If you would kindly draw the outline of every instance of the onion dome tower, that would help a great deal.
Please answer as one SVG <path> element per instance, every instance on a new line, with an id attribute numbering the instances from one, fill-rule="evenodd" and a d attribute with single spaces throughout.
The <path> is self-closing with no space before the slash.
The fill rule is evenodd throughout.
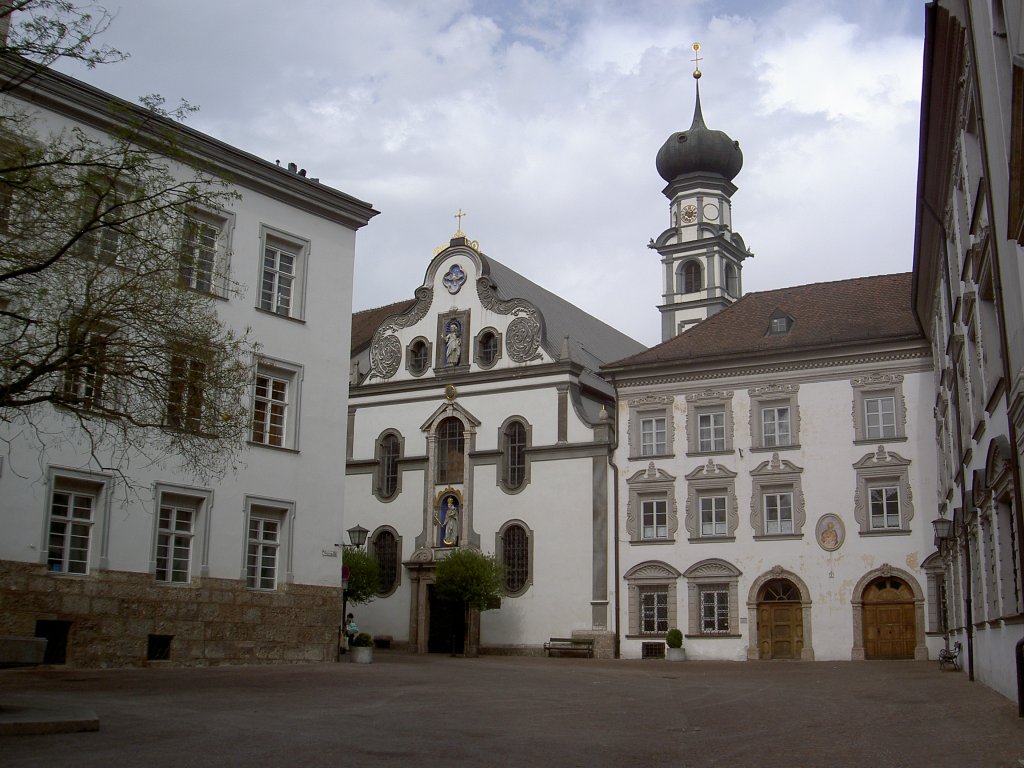
<path id="1" fill-rule="evenodd" d="M 736 301 L 742 295 L 741 280 L 742 261 L 752 255 L 739 235 L 732 230 L 731 197 L 737 188 L 732 181 L 742 168 L 743 158 L 739 144 L 722 131 L 709 129 L 704 122 L 699 93 L 699 43 L 694 43 L 696 98 L 692 124 L 688 130 L 673 133 L 658 151 L 655 168 L 668 185 L 662 191 L 669 200 L 670 227 L 648 245 L 660 254 L 663 266 L 662 340 L 667 340 Z"/>

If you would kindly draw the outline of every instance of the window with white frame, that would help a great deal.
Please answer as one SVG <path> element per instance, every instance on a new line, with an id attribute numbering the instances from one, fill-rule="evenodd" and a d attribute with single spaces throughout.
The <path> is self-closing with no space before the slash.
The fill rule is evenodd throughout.
<path id="1" fill-rule="evenodd" d="M 183 342 L 173 342 L 170 348 L 168 366 L 168 389 L 165 422 L 169 428 L 200 434 L 203 430 L 203 421 L 206 415 L 205 394 L 206 378 L 212 363 L 209 353 L 202 350 L 197 351 L 197 345 Z"/>
<path id="2" fill-rule="evenodd" d="M 751 401 L 751 435 L 754 442 L 752 450 L 772 450 L 799 447 L 799 411 L 797 403 L 798 384 L 771 384 L 749 390 Z"/>
<path id="3" fill-rule="evenodd" d="M 705 464 L 686 475 L 687 491 L 685 526 L 693 543 L 734 539 L 739 520 L 735 490 L 735 473 L 710 458 Z"/>
<path id="4" fill-rule="evenodd" d="M 645 457 L 662 455 L 666 453 L 666 416 L 645 416 L 640 418 L 641 450 L 641 456 Z"/>
<path id="5" fill-rule="evenodd" d="M 52 573 L 76 574 L 83 575 L 89 573 L 91 542 L 101 485 L 67 478 L 56 478 L 50 498 L 50 508 L 48 529 L 47 568 Z"/>
<path id="6" fill-rule="evenodd" d="M 904 377 L 900 374 L 874 373 L 850 380 L 854 395 L 854 433 L 856 442 L 880 442 L 905 439 L 906 414 L 902 388 Z"/>
<path id="7" fill-rule="evenodd" d="M 792 534 L 794 530 L 793 523 L 793 510 L 792 493 L 788 491 L 775 491 L 771 492 L 764 492 L 762 496 L 764 513 L 764 534 L 769 535 Z"/>
<path id="8" fill-rule="evenodd" d="M 71 406 L 75 406 L 88 410 L 100 410 L 107 401 L 108 348 L 111 332 L 110 328 L 90 329 L 79 323 L 73 323 L 68 332 L 68 347 L 73 353 L 64 370 L 63 402 Z"/>
<path id="9" fill-rule="evenodd" d="M 732 410 L 733 392 L 725 390 L 717 391 L 708 391 L 691 393 L 686 395 L 687 452 L 691 454 L 706 454 L 732 452 L 734 439 L 734 428 Z"/>
<path id="10" fill-rule="evenodd" d="M 81 224 L 80 254 L 107 264 L 125 263 L 126 253 L 140 233 L 139 228 L 144 225 L 144 219 L 138 215 L 140 211 L 137 200 L 138 191 L 113 174 L 87 173 L 82 177 Z"/>
<path id="11" fill-rule="evenodd" d="M 772 459 L 762 463 L 752 471 L 751 520 L 755 540 L 775 538 L 802 538 L 806 515 L 801 480 L 803 469 L 773 454 Z"/>
<path id="12" fill-rule="evenodd" d="M 669 395 L 650 394 L 628 402 L 629 410 L 629 420 L 627 432 L 630 458 L 635 459 L 671 455 L 674 436 L 674 428 L 672 416 L 673 397 Z"/>
<path id="13" fill-rule="evenodd" d="M 699 587 L 700 605 L 700 633 L 705 635 L 714 634 L 728 634 L 730 630 L 730 614 L 729 591 L 728 586 L 724 584 L 718 585 L 703 585 Z"/>
<path id="14" fill-rule="evenodd" d="M 656 469 L 652 461 L 646 470 L 639 471 L 626 480 L 629 496 L 626 509 L 626 529 L 633 543 L 655 542 L 670 542 L 678 528 L 678 513 L 675 497 L 675 478 L 662 470 Z"/>
<path id="15" fill-rule="evenodd" d="M 722 637 L 736 637 L 739 632 L 739 610 L 738 583 L 741 572 L 732 564 L 724 560 L 713 558 L 697 562 L 682 574 L 687 583 L 688 607 L 687 634 L 691 636 Z"/>
<path id="16" fill-rule="evenodd" d="M 700 513 L 700 537 L 726 536 L 728 531 L 726 516 L 727 500 L 725 495 L 701 495 L 699 499 Z"/>
<path id="17" fill-rule="evenodd" d="M 159 505 L 155 577 L 157 582 L 184 584 L 190 582 L 194 535 L 199 503 L 198 499 L 170 494 L 163 494 Z"/>
<path id="18" fill-rule="evenodd" d="M 258 308 L 281 316 L 300 319 L 304 316 L 303 298 L 305 263 L 308 252 L 308 243 L 269 229 L 264 226 L 262 234 L 262 249 L 259 286 Z"/>
<path id="19" fill-rule="evenodd" d="M 642 530 L 642 538 L 646 540 L 657 539 L 664 539 L 668 537 L 667 528 L 667 504 L 665 498 L 659 499 L 642 499 L 641 504 Z"/>
<path id="20" fill-rule="evenodd" d="M 193 210 L 184 216 L 178 277 L 180 286 L 206 293 L 223 295 L 226 289 L 228 249 L 228 219 L 203 211 Z"/>
<path id="21" fill-rule="evenodd" d="M 677 626 L 677 583 L 680 575 L 678 570 L 666 563 L 659 561 L 647 561 L 631 567 L 623 576 L 627 586 L 628 618 L 627 636 L 646 636 L 666 633 L 669 628 Z"/>
<path id="22" fill-rule="evenodd" d="M 854 500 L 854 517 L 860 528 L 861 535 L 884 534 L 909 534 L 909 520 L 914 514 L 909 476 L 910 461 L 880 445 L 874 453 L 867 454 L 853 465 L 856 472 L 856 490 Z"/>
<path id="23" fill-rule="evenodd" d="M 261 590 L 275 590 L 278 584 L 279 562 L 285 516 L 284 510 L 257 505 L 253 505 L 248 516 L 248 526 L 246 558 L 246 583 L 249 588 Z"/>
<path id="24" fill-rule="evenodd" d="M 669 630 L 668 609 L 668 590 L 660 587 L 642 587 L 640 591 L 640 612 L 639 621 L 641 634 L 660 634 L 665 633 Z"/>
<path id="25" fill-rule="evenodd" d="M 252 418 L 250 440 L 253 444 L 284 448 L 296 448 L 297 429 L 296 429 L 299 382 L 302 370 L 300 366 L 277 360 L 263 359 L 258 362 L 254 381 Z"/>

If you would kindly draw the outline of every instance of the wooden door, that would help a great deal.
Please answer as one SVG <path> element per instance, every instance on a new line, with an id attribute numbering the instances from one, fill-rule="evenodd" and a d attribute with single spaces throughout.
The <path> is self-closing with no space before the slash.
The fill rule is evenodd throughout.
<path id="1" fill-rule="evenodd" d="M 913 659 L 916 640 L 915 606 L 912 591 L 907 584 L 896 578 L 885 578 L 874 581 L 866 588 L 863 598 L 863 622 L 865 659 Z"/>
<path id="2" fill-rule="evenodd" d="M 761 603 L 758 608 L 759 614 L 758 634 L 761 659 L 800 659 L 803 645 L 802 606 L 798 603 Z"/>

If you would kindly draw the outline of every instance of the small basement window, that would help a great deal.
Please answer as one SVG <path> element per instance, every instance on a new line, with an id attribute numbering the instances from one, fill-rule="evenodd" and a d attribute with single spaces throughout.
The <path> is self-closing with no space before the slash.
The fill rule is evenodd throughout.
<path id="1" fill-rule="evenodd" d="M 148 634 L 147 653 L 147 661 L 164 661 L 170 659 L 170 649 L 173 636 L 169 635 L 162 635 Z"/>

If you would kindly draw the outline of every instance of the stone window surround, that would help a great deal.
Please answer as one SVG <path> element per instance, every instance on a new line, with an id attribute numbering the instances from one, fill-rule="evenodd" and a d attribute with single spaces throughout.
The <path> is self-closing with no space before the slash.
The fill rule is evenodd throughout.
<path id="1" fill-rule="evenodd" d="M 405 367 L 409 374 L 415 377 L 419 377 L 423 375 L 431 369 L 431 361 L 433 358 L 433 345 L 431 341 L 423 336 L 417 336 L 409 342 L 406 347 L 405 358 Z M 417 343 L 423 344 L 426 350 L 425 363 L 422 370 L 416 370 L 412 365 L 413 353 L 413 349 Z"/>
<path id="2" fill-rule="evenodd" d="M 494 326 L 489 326 L 482 329 L 475 337 L 473 341 L 473 362 L 480 368 L 486 370 L 494 367 L 503 358 L 503 336 Z M 487 364 L 482 361 L 481 348 L 482 342 L 486 334 L 489 333 L 495 337 L 495 354 L 493 360 Z"/>
<path id="3" fill-rule="evenodd" d="M 524 417 L 520 415 L 512 415 L 505 419 L 499 428 L 498 435 L 498 445 L 501 453 L 496 472 L 496 484 L 506 493 L 512 495 L 520 493 L 529 486 L 531 479 L 531 455 L 529 450 L 532 445 L 532 424 Z M 514 422 L 519 422 L 524 426 L 526 434 L 526 444 L 524 450 L 524 457 L 525 463 L 523 479 L 519 486 L 513 487 L 507 483 L 506 448 L 506 429 Z"/>
<path id="4" fill-rule="evenodd" d="M 670 395 L 651 394 L 628 401 L 629 413 L 627 432 L 629 459 L 634 460 L 647 460 L 653 457 L 641 455 L 641 419 L 663 416 L 666 422 L 665 453 L 656 455 L 668 457 L 673 455 L 674 437 L 674 427 L 673 408 L 674 398 Z"/>
<path id="5" fill-rule="evenodd" d="M 248 443 L 250 446 L 295 452 L 299 450 L 301 398 L 304 369 L 302 365 L 278 358 L 260 356 L 257 361 L 256 374 L 286 382 L 286 401 L 284 405 L 284 413 L 285 427 L 281 446 L 276 446 L 266 442 L 259 442 L 254 440 L 252 424 L 250 426 Z M 255 375 L 252 384 L 252 411 L 251 416 L 255 419 L 256 389 Z M 267 431 L 269 440 L 270 412 L 267 412 Z"/>
<path id="6" fill-rule="evenodd" d="M 755 541 L 764 540 L 799 539 L 803 537 L 803 528 L 806 522 L 805 502 L 801 484 L 801 475 L 803 469 L 786 460 L 780 460 L 778 453 L 773 453 L 772 458 L 760 464 L 750 473 L 752 481 L 750 522 Z M 765 534 L 763 499 L 765 493 L 792 492 L 793 534 Z"/>
<path id="7" fill-rule="evenodd" d="M 389 428 L 381 433 L 375 442 L 374 457 L 376 464 L 372 489 L 373 496 L 380 502 L 388 503 L 398 498 L 401 494 L 403 473 L 401 467 L 401 462 L 405 454 L 405 438 L 397 429 Z M 397 437 L 399 445 L 398 456 L 396 460 L 397 468 L 397 474 L 396 487 L 394 493 L 388 496 L 384 495 L 383 490 L 384 481 L 383 472 L 384 468 L 383 455 L 383 442 L 387 436 Z"/>
<path id="8" fill-rule="evenodd" d="M 735 479 L 737 474 L 710 459 L 706 463 L 685 476 L 687 483 L 687 496 L 685 508 L 684 526 L 689 534 L 689 542 L 694 543 L 702 543 L 734 541 L 739 521 L 738 502 L 735 490 Z M 709 495 L 722 495 L 726 497 L 726 515 L 727 533 L 722 536 L 701 536 L 700 498 Z"/>
<path id="9" fill-rule="evenodd" d="M 535 536 L 533 531 L 522 519 L 511 519 L 502 524 L 495 534 L 495 557 L 499 562 L 503 561 L 503 535 L 511 526 L 516 525 L 522 528 L 526 532 L 528 549 L 527 556 L 527 576 L 522 588 L 515 592 L 507 593 L 506 597 L 519 597 L 525 594 L 533 584 L 534 572 L 534 548 Z"/>
<path id="10" fill-rule="evenodd" d="M 686 637 L 691 638 L 714 639 L 728 638 L 733 639 L 740 637 L 738 587 L 738 580 L 742 574 L 733 564 L 718 558 L 710 558 L 695 563 L 681 575 L 686 579 L 688 612 Z M 728 590 L 729 612 L 729 632 L 703 634 L 702 629 L 700 593 L 703 588 L 723 586 Z"/>
<path id="11" fill-rule="evenodd" d="M 675 495 L 675 477 L 662 470 L 655 468 L 654 462 L 650 462 L 646 470 L 639 471 L 626 480 L 628 495 L 625 524 L 630 543 L 635 544 L 660 544 L 673 542 L 679 525 L 678 510 Z M 666 538 L 652 539 L 642 539 L 642 522 L 641 517 L 643 500 L 664 499 L 666 503 Z"/>
<path id="12" fill-rule="evenodd" d="M 904 375 L 889 373 L 872 373 L 867 375 L 851 379 L 853 394 L 852 421 L 856 444 L 873 444 L 906 440 L 906 426 L 907 416 L 903 390 Z M 895 418 L 895 436 L 887 438 L 867 438 L 867 431 L 865 407 L 865 400 L 873 398 L 890 396 L 894 398 Z"/>
<path id="13" fill-rule="evenodd" d="M 750 451 L 771 451 L 800 449 L 800 413 L 798 400 L 799 384 L 793 383 L 774 383 L 749 389 L 750 405 L 750 418 L 749 425 L 752 444 Z M 764 446 L 762 410 L 767 407 L 779 407 L 788 406 L 790 410 L 789 419 L 790 441 L 788 445 Z"/>
<path id="14" fill-rule="evenodd" d="M 368 539 L 369 544 L 368 548 L 372 551 L 379 536 L 385 532 L 389 533 L 394 537 L 396 549 L 396 571 L 394 584 L 391 589 L 385 592 L 379 592 L 378 597 L 385 598 L 395 593 L 401 584 L 402 572 L 403 572 L 402 561 L 402 537 L 395 528 L 389 525 L 381 525 L 371 533 Z"/>
<path id="15" fill-rule="evenodd" d="M 734 421 L 732 405 L 733 391 L 729 390 L 707 390 L 700 392 L 687 394 L 685 399 L 687 404 L 686 417 L 687 455 L 701 455 L 733 453 L 735 444 L 734 435 Z M 721 451 L 701 451 L 699 436 L 699 416 L 706 413 L 722 411 L 724 415 L 725 449 Z"/>
<path id="16" fill-rule="evenodd" d="M 681 573 L 672 566 L 660 561 L 645 561 L 629 569 L 623 576 L 627 586 L 627 599 L 628 625 L 626 629 L 627 637 L 649 638 L 663 637 L 663 633 L 644 633 L 640 631 L 641 589 L 664 587 L 668 594 L 668 625 L 670 629 L 678 626 L 677 583 Z"/>
<path id="17" fill-rule="evenodd" d="M 275 578 L 277 590 L 285 583 L 294 583 L 294 560 L 293 556 L 295 513 L 295 502 L 267 497 L 246 495 L 244 499 L 244 516 L 242 532 L 241 565 L 240 578 L 243 585 L 247 584 L 248 570 L 247 557 L 248 553 L 249 521 L 257 507 L 281 514 L 281 522 L 277 553 Z M 257 589 L 248 586 L 247 589 Z"/>
<path id="18" fill-rule="evenodd" d="M 209 549 L 211 518 L 209 512 L 213 499 L 213 489 L 158 482 L 154 489 L 153 544 L 148 572 L 155 575 L 156 571 L 156 552 L 159 533 L 159 510 L 165 495 L 191 498 L 195 504 L 195 517 L 193 521 L 191 562 L 190 567 L 190 577 L 196 575 L 197 569 L 200 577 L 209 577 Z M 180 584 L 171 584 L 168 581 L 167 586 L 183 586 Z"/>
<path id="19" fill-rule="evenodd" d="M 911 462 L 879 445 L 875 452 L 867 454 L 853 465 L 856 472 L 856 488 L 854 498 L 854 517 L 859 527 L 860 536 L 910 535 L 910 522 L 914 515 L 913 496 L 909 480 L 909 469 Z M 870 523 L 870 511 L 869 490 L 882 484 L 899 486 L 899 508 L 901 524 L 899 528 L 872 529 Z"/>

